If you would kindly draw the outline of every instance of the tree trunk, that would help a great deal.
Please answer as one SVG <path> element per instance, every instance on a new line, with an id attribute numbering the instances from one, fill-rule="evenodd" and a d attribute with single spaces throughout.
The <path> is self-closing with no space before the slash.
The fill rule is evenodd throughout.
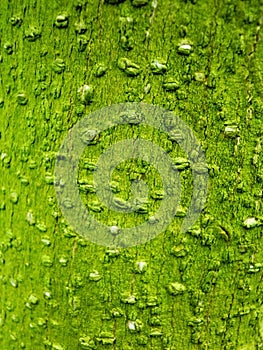
<path id="1" fill-rule="evenodd" d="M 1 43 L 0 72 L 1 76 L 0 127 L 1 174 L 0 221 L 1 243 L 0 341 L 2 349 L 152 349 L 199 349 L 254 350 L 263 348 L 262 226 L 263 222 L 262 205 L 263 164 L 261 147 L 263 127 L 262 78 L 263 45 L 260 36 L 263 2 L 259 0 L 151 0 L 104 0 L 39 1 L 27 0 L 23 2 L 2 0 L 0 15 Z M 57 202 L 54 184 L 54 171 L 56 155 L 69 130 L 86 115 L 103 107 L 119 103 L 140 101 L 173 111 L 193 130 L 205 153 L 209 171 L 209 185 L 206 205 L 193 229 L 183 234 L 180 228 L 191 199 L 192 187 L 191 168 L 180 170 L 182 189 L 181 211 L 165 231 L 144 244 L 120 249 L 94 244 L 73 230 L 63 216 Z M 90 184 L 93 176 L 90 163 L 95 164 L 101 151 L 115 142 L 130 137 L 142 137 L 160 144 L 170 155 L 185 156 L 176 143 L 160 131 L 138 125 L 119 125 L 102 133 L 99 140 L 84 155 L 90 164 L 80 162 L 79 177 Z M 83 201 L 96 218 L 110 225 L 127 226 L 143 222 L 161 200 L 153 196 L 145 211 L 125 214 L 115 213 L 99 205 L 92 187 L 84 187 L 81 193 Z M 154 192 L 154 184 L 161 184 L 160 177 L 151 165 L 138 161 L 123 163 L 115 172 L 115 183 L 120 189 L 120 197 L 127 194 L 130 180 L 145 179 Z"/>

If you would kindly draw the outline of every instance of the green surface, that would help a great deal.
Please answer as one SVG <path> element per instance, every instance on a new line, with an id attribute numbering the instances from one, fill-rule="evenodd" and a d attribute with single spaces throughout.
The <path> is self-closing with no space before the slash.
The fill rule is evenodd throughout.
<path id="1" fill-rule="evenodd" d="M 0 209 L 0 348 L 4 350 L 19 349 L 157 349 L 199 349 L 254 350 L 263 348 L 262 245 L 262 194 L 263 170 L 261 146 L 263 129 L 262 74 L 263 45 L 261 39 L 262 1 L 193 1 L 166 0 L 142 1 L 69 1 L 3 1 L 0 6 L 0 73 L 1 77 L 0 130 L 1 180 Z M 210 177 L 207 205 L 193 231 L 183 234 L 179 233 L 183 217 L 177 217 L 167 230 L 145 245 L 119 250 L 97 246 L 81 238 L 68 227 L 57 206 L 53 178 L 55 155 L 68 130 L 85 115 L 102 107 L 126 101 L 141 101 L 161 106 L 175 112 L 192 128 L 206 153 Z M 125 197 L 126 182 L 148 172 L 150 185 L 155 171 L 135 162 L 127 164 L 116 172 L 116 180 Z M 179 156 L 183 156 L 176 145 L 164 137 L 158 141 L 158 132 L 138 129 L 134 130 L 134 137 L 144 133 L 148 138 L 162 144 Z M 186 212 L 192 190 L 190 169 L 179 172 L 184 191 L 182 207 Z M 101 143 L 106 146 L 129 135 L 131 131 L 127 126 L 102 134 Z M 90 180 L 92 173 L 80 167 L 80 177 Z M 137 213 L 132 220 L 139 221 L 148 213 Z M 94 162 L 100 146 L 96 146 L 90 157 Z M 95 197 L 85 202 L 96 210 Z M 121 225 L 125 219 L 105 216 Z M 79 89 L 85 84 L 93 87 L 87 92 Z M 152 205 L 159 205 L 156 198 Z M 101 219 L 106 220 L 102 210 Z"/>

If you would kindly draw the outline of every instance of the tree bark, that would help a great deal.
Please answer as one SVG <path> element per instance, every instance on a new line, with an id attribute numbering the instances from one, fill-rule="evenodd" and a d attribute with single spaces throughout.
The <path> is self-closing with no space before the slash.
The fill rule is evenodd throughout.
<path id="1" fill-rule="evenodd" d="M 41 1 L 26 0 L 22 2 L 2 0 L 0 15 L 1 45 L 0 145 L 1 157 L 0 233 L 1 283 L 0 343 L 2 349 L 157 349 L 223 349 L 254 350 L 263 348 L 262 268 L 263 264 L 262 241 L 262 195 L 263 169 L 261 145 L 263 128 L 262 79 L 263 44 L 261 40 L 262 0 L 207 0 L 147 0 L 105 1 L 101 0 Z M 103 107 L 118 103 L 139 101 L 160 106 L 174 112 L 189 125 L 204 149 L 209 169 L 209 189 L 206 205 L 194 229 L 184 233 L 180 232 L 183 217 L 177 216 L 165 231 L 145 244 L 125 249 L 100 246 L 86 240 L 69 227 L 57 204 L 53 178 L 56 155 L 67 132 L 84 116 Z M 105 131 L 93 151 L 84 155 L 89 161 L 95 163 L 101 151 L 116 141 L 130 137 L 145 137 L 160 144 L 172 154 L 184 156 L 177 144 L 158 131 L 128 125 Z M 149 165 L 127 162 L 117 171 L 115 181 L 124 193 L 129 180 L 142 176 L 152 185 L 161 180 Z M 148 211 L 124 217 L 97 207 L 95 194 L 82 194 L 83 200 L 98 219 L 119 226 L 141 222 L 147 217 Z M 191 197 L 191 169 L 179 171 L 183 192 L 181 207 L 186 213 Z M 80 166 L 80 177 L 92 182 L 92 172 Z M 90 86 L 88 93 L 83 93 L 83 85 Z M 152 203 L 154 208 L 159 202 L 156 198 Z"/>

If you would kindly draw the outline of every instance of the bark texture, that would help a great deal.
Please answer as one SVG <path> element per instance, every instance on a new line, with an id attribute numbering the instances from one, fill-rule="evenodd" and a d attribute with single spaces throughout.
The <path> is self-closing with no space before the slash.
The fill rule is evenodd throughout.
<path id="1" fill-rule="evenodd" d="M 262 0 L 128 0 L 124 1 L 82 0 L 13 1 L 3 0 L 0 6 L 0 70 L 1 80 L 0 103 L 0 153 L 1 157 L 0 232 L 0 349 L 52 349 L 60 350 L 83 349 L 169 349 L 254 350 L 263 348 L 263 303 L 262 200 L 263 162 L 261 146 L 263 129 L 262 74 L 263 45 L 261 40 Z M 90 243 L 69 228 L 60 211 L 56 201 L 53 177 L 55 156 L 63 139 L 72 126 L 85 115 L 102 107 L 126 101 L 141 101 L 161 106 L 176 113 L 191 127 L 205 151 L 209 169 L 209 192 L 206 205 L 195 228 L 184 234 L 180 233 L 180 226 L 191 197 L 191 170 L 187 168 L 179 172 L 183 188 L 181 212 L 167 230 L 144 245 L 119 250 Z M 166 151 L 183 156 L 178 146 L 159 132 L 145 128 L 124 126 L 104 132 L 92 152 L 87 153 L 79 169 L 80 178 L 92 182 L 91 163 L 95 163 L 101 150 L 118 140 L 141 135 L 162 145 Z M 139 162 L 124 163 L 115 173 L 115 183 L 124 197 L 128 181 L 144 176 L 153 187 L 160 180 L 151 167 Z M 144 221 L 149 210 L 126 217 L 109 212 L 97 203 L 95 193 L 82 193 L 84 201 L 99 219 L 119 226 Z M 158 188 L 156 194 L 149 205 L 153 210 L 158 204 Z M 87 94 L 79 89 L 85 85 L 92 86 Z"/>

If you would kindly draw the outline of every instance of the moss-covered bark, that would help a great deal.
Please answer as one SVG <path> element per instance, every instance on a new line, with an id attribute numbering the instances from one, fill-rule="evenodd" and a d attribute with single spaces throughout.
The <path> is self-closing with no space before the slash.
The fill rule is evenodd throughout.
<path id="1" fill-rule="evenodd" d="M 262 76 L 263 45 L 260 36 L 263 2 L 259 0 L 209 1 L 166 0 L 86 1 L 14 1 L 2 0 L 0 7 L 1 54 L 0 149 L 1 158 L 0 231 L 1 284 L 0 299 L 0 349 L 143 349 L 224 349 L 253 350 L 263 348 L 262 245 L 262 194 L 263 170 L 261 146 L 263 129 Z M 177 217 L 167 230 L 145 245 L 118 250 L 98 246 L 85 240 L 70 230 L 60 213 L 56 201 L 53 179 L 55 155 L 68 130 L 84 115 L 108 105 L 127 101 L 142 101 L 162 106 L 177 113 L 192 128 L 205 150 L 210 173 L 209 192 L 206 206 L 195 229 L 185 234 L 180 233 L 181 217 Z M 101 142 L 87 158 L 95 163 L 99 149 L 131 134 L 129 127 L 119 127 L 104 133 Z M 143 165 L 127 163 L 116 175 L 120 188 L 125 191 L 127 179 L 135 178 L 145 171 Z M 180 174 L 184 192 L 182 206 L 186 211 L 191 195 L 191 170 L 186 168 Z M 172 145 L 164 136 L 158 138 L 153 130 L 135 129 L 131 132 L 136 136 L 144 135 L 168 148 Z M 121 216 L 106 216 L 103 211 L 94 214 L 104 220 L 117 220 L 120 226 L 125 223 Z M 79 90 L 85 84 L 94 87 L 86 102 Z M 79 176 L 91 179 L 93 174 L 83 166 Z M 142 220 L 146 214 L 138 213 L 129 220 Z M 92 196 L 86 203 L 92 205 L 95 200 Z M 174 143 L 171 149 L 181 155 Z M 155 173 L 149 170 L 149 183 Z"/>

